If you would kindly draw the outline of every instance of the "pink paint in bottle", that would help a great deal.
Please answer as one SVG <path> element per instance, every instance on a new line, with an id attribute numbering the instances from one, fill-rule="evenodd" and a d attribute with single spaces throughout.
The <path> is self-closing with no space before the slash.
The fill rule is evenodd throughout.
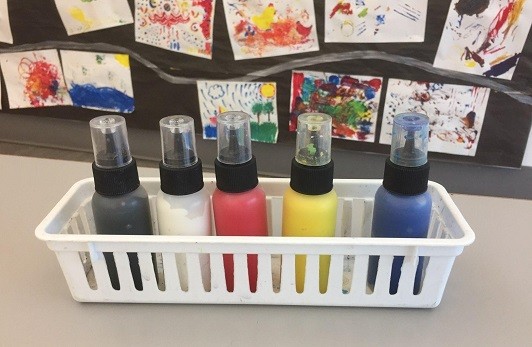
<path id="1" fill-rule="evenodd" d="M 258 185 L 256 158 L 252 155 L 249 116 L 244 112 L 228 112 L 220 114 L 217 118 L 218 157 L 215 161 L 215 171 L 217 183 L 217 188 L 213 194 L 212 200 L 216 232 L 218 236 L 268 236 L 266 198 L 265 193 Z M 234 289 L 234 263 L 232 254 L 223 254 L 227 290 L 231 293 Z M 250 292 L 255 292 L 257 283 L 257 254 L 248 254 L 247 259 Z"/>

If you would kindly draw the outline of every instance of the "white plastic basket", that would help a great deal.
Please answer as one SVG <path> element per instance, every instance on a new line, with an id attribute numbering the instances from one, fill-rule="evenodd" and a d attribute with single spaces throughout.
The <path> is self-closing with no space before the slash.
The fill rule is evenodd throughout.
<path id="1" fill-rule="evenodd" d="M 336 234 L 335 238 L 281 238 L 282 196 L 288 185 L 288 179 L 261 179 L 260 184 L 267 194 L 270 237 L 170 236 L 142 236 L 96 235 L 90 201 L 94 190 L 93 179 L 85 179 L 76 183 L 58 203 L 36 229 L 36 236 L 47 243 L 48 247 L 55 252 L 73 297 L 76 301 L 95 302 L 234 304 L 407 307 L 435 307 L 440 303 L 454 260 L 475 237 L 473 232 L 444 188 L 438 184 L 429 181 L 429 191 L 433 199 L 432 214 L 429 235 L 427 239 L 370 238 L 374 194 L 381 184 L 381 180 L 335 180 L 334 186 L 339 198 Z M 307 254 L 305 288 L 303 293 L 297 293 L 295 286 L 295 254 Z M 393 295 L 388 293 L 393 256 L 404 256 L 398 292 Z M 256 293 L 250 292 L 248 283 L 246 254 L 258 254 L 258 280 Z M 149 194 L 152 211 L 154 234 L 158 231 L 154 200 L 159 188 L 159 178 L 142 178 L 141 182 Z M 120 291 L 111 287 L 103 252 L 114 252 L 120 283 Z M 327 293 L 319 293 L 319 255 L 331 255 Z M 142 275 L 143 291 L 134 288 L 127 252 L 137 252 Z M 234 292 L 226 291 L 222 254 L 234 254 Z M 187 263 L 188 289 L 182 290 L 175 260 L 175 253 L 186 254 Z M 377 278 L 373 290 L 367 285 L 368 261 L 370 255 L 380 256 Z M 211 271 L 210 291 L 202 281 L 199 254 L 209 254 Z M 425 257 L 421 292 L 413 295 L 414 278 L 419 257 Z M 206 188 L 212 193 L 215 187 L 214 180 L 206 180 Z M 152 265 L 153 254 L 157 260 L 157 266 Z"/>

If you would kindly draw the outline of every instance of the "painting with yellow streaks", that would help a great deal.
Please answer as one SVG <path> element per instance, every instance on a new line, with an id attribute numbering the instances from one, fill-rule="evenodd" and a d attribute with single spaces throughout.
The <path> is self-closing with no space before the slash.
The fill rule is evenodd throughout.
<path id="1" fill-rule="evenodd" d="M 133 23 L 133 17 L 127 0 L 55 0 L 55 3 L 68 35 L 73 35 L 103 29 Z"/>
<path id="2" fill-rule="evenodd" d="M 235 60 L 285 55 L 319 50 L 313 0 L 284 1 L 280 0 L 263 1 L 255 0 L 244 1 L 231 0 L 224 0 L 223 2 L 231 43 L 233 49 Z"/>

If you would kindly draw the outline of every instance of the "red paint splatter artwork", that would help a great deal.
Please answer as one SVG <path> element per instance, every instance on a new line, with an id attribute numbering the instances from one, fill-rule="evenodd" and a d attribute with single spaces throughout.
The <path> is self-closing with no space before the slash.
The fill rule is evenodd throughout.
<path id="1" fill-rule="evenodd" d="M 24 92 L 33 107 L 42 107 L 47 100 L 52 99 L 59 99 L 62 97 L 58 93 L 60 80 L 57 66 L 51 64 L 44 60 L 31 61 L 29 58 L 23 58 L 19 65 L 19 72 L 22 78 L 26 80 L 25 85 Z"/>
<path id="2" fill-rule="evenodd" d="M 45 50 L 43 51 L 25 52 L 2 54 L 0 59 L 1 65 L 3 71 L 9 98 L 10 108 L 39 107 L 61 105 L 73 105 L 67 91 L 62 72 L 59 57 L 56 50 Z"/>
<path id="3" fill-rule="evenodd" d="M 214 12 L 214 0 L 162 0 L 158 1 L 146 0 L 135 0 L 135 29 L 136 41 L 173 51 L 210 59 L 212 58 L 212 27 Z"/>
<path id="4" fill-rule="evenodd" d="M 273 0 L 268 3 L 254 1 L 236 2 L 232 0 L 224 0 L 225 12 L 235 59 L 244 59 L 274 56 L 315 51 L 319 49 L 317 37 L 313 0 L 301 1 L 296 4 Z"/>

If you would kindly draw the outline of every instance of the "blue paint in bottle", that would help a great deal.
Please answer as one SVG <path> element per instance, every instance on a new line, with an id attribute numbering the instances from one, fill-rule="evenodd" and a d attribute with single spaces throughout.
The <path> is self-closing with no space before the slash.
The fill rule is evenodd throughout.
<path id="1" fill-rule="evenodd" d="M 407 113 L 394 116 L 391 152 L 390 158 L 386 162 L 383 184 L 376 192 L 371 236 L 389 238 L 426 238 L 428 233 L 432 203 L 431 197 L 427 190 L 429 170 L 429 164 L 427 159 L 429 120 L 426 115 L 414 113 Z M 395 256 L 393 261 L 389 291 L 390 294 L 397 294 L 398 286 L 404 257 Z M 371 256 L 369 261 L 368 280 L 369 286 L 374 286 L 377 275 L 379 256 Z M 423 258 L 421 257 L 418 264 L 413 289 L 414 294 L 418 294 L 420 290 L 423 265 Z"/>

